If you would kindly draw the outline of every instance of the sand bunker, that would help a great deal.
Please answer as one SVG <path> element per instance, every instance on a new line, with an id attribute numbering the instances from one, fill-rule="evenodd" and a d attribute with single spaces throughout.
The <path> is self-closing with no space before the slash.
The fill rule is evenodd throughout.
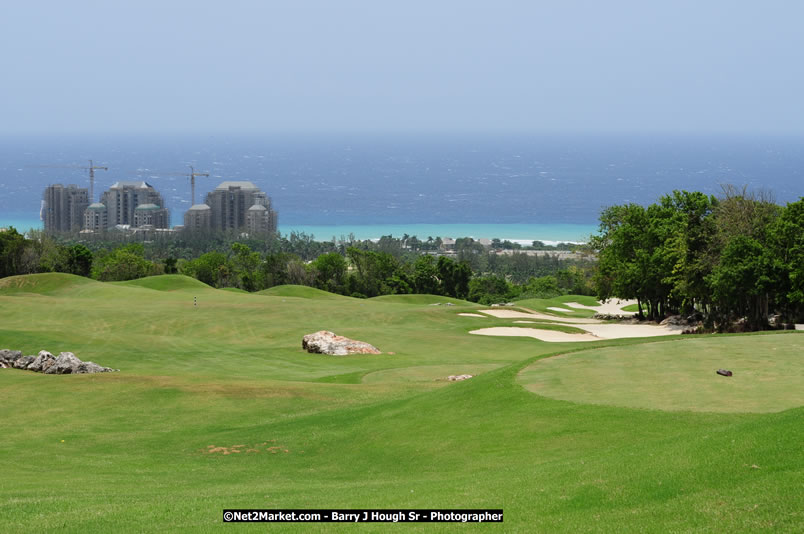
<path id="1" fill-rule="evenodd" d="M 581 328 L 602 339 L 615 339 L 626 338 L 663 336 L 681 334 L 686 327 L 677 325 L 673 326 L 646 325 L 640 324 L 629 325 L 617 324 L 597 324 L 595 325 L 585 325 Z"/>
<path id="2" fill-rule="evenodd" d="M 574 311 L 569 309 L 566 309 L 558 307 L 547 307 L 548 310 L 556 311 L 564 313 L 574 313 Z"/>
<path id="3" fill-rule="evenodd" d="M 579 309 L 586 309 L 595 311 L 598 313 L 618 315 L 628 315 L 636 313 L 634 312 L 626 312 L 621 309 L 632 304 L 637 304 L 637 300 L 610 300 L 598 306 L 588 306 L 575 302 L 568 302 L 564 303 L 566 306 Z"/>
<path id="4" fill-rule="evenodd" d="M 549 342 L 569 342 L 590 341 L 610 339 L 665 336 L 681 334 L 685 327 L 668 325 L 664 326 L 653 324 L 625 324 L 607 323 L 594 319 L 571 318 L 549 315 L 522 308 L 522 311 L 508 309 L 495 309 L 479 310 L 484 314 L 506 319 L 518 319 L 513 323 L 534 323 L 540 320 L 548 320 L 555 324 L 571 325 L 587 332 L 580 334 L 572 334 L 556 331 L 522 327 L 504 327 L 486 328 L 470 332 L 470 334 L 496 336 L 519 336 L 530 337 Z M 570 307 L 599 310 L 603 313 L 625 314 L 618 307 L 630 305 L 631 301 L 612 301 L 600 307 L 592 307 L 573 302 L 565 303 Z M 557 311 L 561 308 L 548 308 Z"/>
<path id="5" fill-rule="evenodd" d="M 460 313 L 457 315 L 467 317 L 473 317 L 486 318 L 486 316 L 480 314 L 472 313 Z"/>
<path id="6" fill-rule="evenodd" d="M 590 334 L 571 334 L 558 331 L 519 327 L 493 327 L 470 331 L 470 334 L 490 336 L 521 337 L 529 337 L 548 342 L 569 342 L 592 341 L 601 339 Z"/>
<path id="7" fill-rule="evenodd" d="M 611 339 L 664 336 L 680 334 L 685 327 L 679 326 L 635 325 L 605 324 L 591 324 L 580 327 L 588 333 L 581 334 L 573 334 L 556 331 L 522 327 L 497 327 L 487 328 L 471 331 L 470 334 L 493 336 L 509 336 L 530 337 L 549 342 L 569 342 L 592 341 L 607 339 Z"/>

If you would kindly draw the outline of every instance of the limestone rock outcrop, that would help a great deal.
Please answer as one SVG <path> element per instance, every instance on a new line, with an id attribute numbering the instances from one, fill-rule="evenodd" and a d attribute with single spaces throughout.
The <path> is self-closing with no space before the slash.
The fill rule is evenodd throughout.
<path id="1" fill-rule="evenodd" d="M 381 352 L 374 346 L 364 342 L 350 339 L 342 336 L 339 336 L 329 331 L 319 331 L 312 334 L 305 335 L 302 342 L 302 346 L 307 352 L 334 355 L 365 354 L 381 354 Z"/>
<path id="2" fill-rule="evenodd" d="M 84 374 L 119 371 L 119 370 L 100 366 L 92 362 L 83 362 L 70 352 L 62 352 L 55 358 L 51 352 L 43 350 L 39 352 L 37 356 L 23 356 L 21 351 L 15 351 L 7 349 L 0 349 L 0 368 L 12 368 L 26 370 L 48 374 Z"/>

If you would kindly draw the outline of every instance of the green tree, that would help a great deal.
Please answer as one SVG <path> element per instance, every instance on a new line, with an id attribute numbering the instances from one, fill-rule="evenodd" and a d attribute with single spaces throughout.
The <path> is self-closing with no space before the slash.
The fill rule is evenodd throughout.
<path id="1" fill-rule="evenodd" d="M 314 269 L 316 274 L 315 282 L 317 287 L 335 293 L 342 293 L 345 289 L 345 278 L 348 266 L 345 258 L 340 254 L 336 252 L 321 254 L 311 263 Z"/>
<path id="2" fill-rule="evenodd" d="M 468 300 L 484 304 L 492 304 L 507 301 L 511 297 L 512 289 L 510 285 L 503 277 L 495 275 L 484 276 L 472 278 L 469 284 Z"/>
<path id="3" fill-rule="evenodd" d="M 154 264 L 143 257 L 144 250 L 141 244 L 130 244 L 117 249 L 95 261 L 92 270 L 92 277 L 101 281 L 122 281 L 140 278 L 156 274 L 156 268 Z"/>
<path id="4" fill-rule="evenodd" d="M 87 277 L 90 276 L 92 270 L 93 256 L 92 252 L 83 244 L 76 244 L 66 248 L 67 266 L 68 272 L 81 276 Z"/>
<path id="5" fill-rule="evenodd" d="M 27 244 L 24 236 L 18 233 L 15 228 L 11 227 L 5 231 L 0 232 L 0 278 L 20 274 L 20 266 L 23 254 Z"/>
<path id="6" fill-rule="evenodd" d="M 769 229 L 769 247 L 778 284 L 777 293 L 780 301 L 779 305 L 791 321 L 796 321 L 804 318 L 804 196 L 797 201 L 787 204 Z"/>
<path id="7" fill-rule="evenodd" d="M 222 284 L 221 276 L 228 276 L 227 259 L 225 255 L 219 252 L 208 252 L 193 260 L 187 262 L 182 269 L 183 274 L 193 277 L 213 287 L 225 287 L 220 284 Z"/>
<path id="8" fill-rule="evenodd" d="M 426 254 L 418 257 L 413 264 L 413 286 L 416 293 L 421 294 L 438 294 L 439 290 L 439 282 L 435 259 L 432 255 Z"/>

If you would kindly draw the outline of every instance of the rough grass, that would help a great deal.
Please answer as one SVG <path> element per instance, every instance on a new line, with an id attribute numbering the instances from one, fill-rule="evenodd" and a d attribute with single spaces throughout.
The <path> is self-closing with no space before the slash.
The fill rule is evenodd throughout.
<path id="1" fill-rule="evenodd" d="M 675 412 L 569 402 L 533 394 L 517 383 L 518 372 L 544 357 L 580 350 L 577 344 L 552 344 L 525 338 L 496 338 L 468 335 L 479 323 L 457 316 L 456 307 L 396 299 L 350 299 L 287 286 L 274 295 L 251 295 L 200 288 L 191 292 L 99 283 L 55 274 L 0 280 L 0 347 L 74 352 L 81 358 L 123 370 L 115 374 L 56 376 L 0 369 L 3 412 L 0 446 L 0 532 L 223 531 L 222 508 L 436 508 L 495 507 L 506 511 L 503 526 L 405 525 L 404 531 L 503 530 L 513 532 L 797 532 L 802 524 L 804 463 L 802 422 L 804 407 L 773 413 Z M 337 357 L 307 354 L 300 347 L 302 334 L 327 329 L 375 344 L 386 354 Z M 672 357 L 686 341 L 621 340 L 586 344 L 583 348 Z M 766 340 L 768 354 L 802 337 L 793 335 L 711 337 L 712 350 L 735 350 L 743 341 Z M 341 525 L 276 525 L 271 532 L 339 531 Z M 445 382 L 446 375 L 468 373 L 479 376 L 459 383 Z M 391 525 L 357 526 L 364 532 L 387 532 Z M 264 525 L 238 525 L 237 531 L 265 531 Z"/>

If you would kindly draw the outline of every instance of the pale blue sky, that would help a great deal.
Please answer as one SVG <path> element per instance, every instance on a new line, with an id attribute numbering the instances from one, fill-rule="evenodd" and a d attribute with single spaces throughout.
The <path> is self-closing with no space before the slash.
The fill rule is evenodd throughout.
<path id="1" fill-rule="evenodd" d="M 628 1 L 372 1 L 142 0 L 136 1 L 5 1 L 0 11 L 0 133 L 166 132 L 405 131 L 665 132 L 804 133 L 804 30 L 804 1 Z"/>

